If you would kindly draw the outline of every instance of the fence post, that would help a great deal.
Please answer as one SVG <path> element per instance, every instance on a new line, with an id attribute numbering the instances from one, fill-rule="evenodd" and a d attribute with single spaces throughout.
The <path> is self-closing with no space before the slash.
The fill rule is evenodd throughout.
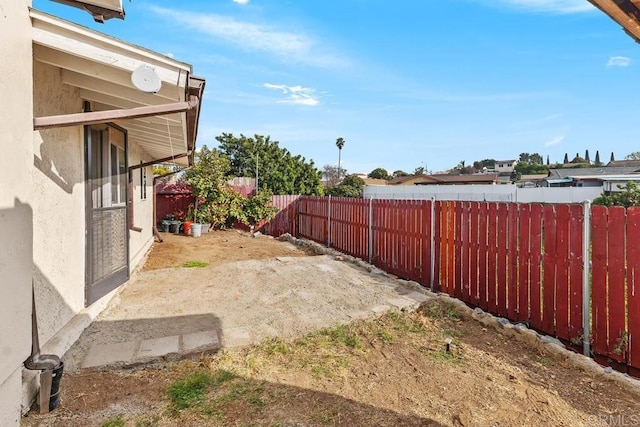
<path id="1" fill-rule="evenodd" d="M 583 275 L 582 279 L 583 285 L 583 300 L 582 304 L 583 314 L 583 354 L 590 358 L 590 325 L 591 303 L 590 264 L 591 266 L 590 251 L 591 229 L 591 202 L 587 200 L 583 202 L 584 210 L 583 235 Z"/>
<path id="2" fill-rule="evenodd" d="M 435 274 L 435 219 L 435 200 L 436 200 L 435 196 L 432 196 L 431 201 L 431 208 L 430 241 L 431 254 L 430 271 L 430 289 L 433 293 L 435 286 L 434 287 L 435 280 L 434 276 Z"/>
<path id="3" fill-rule="evenodd" d="M 327 224 L 328 222 L 327 229 L 327 247 L 330 248 L 331 246 L 331 199 L 332 195 L 329 195 L 328 200 L 328 213 Z"/>
<path id="4" fill-rule="evenodd" d="M 373 197 L 370 197 L 369 202 L 369 216 L 368 220 L 369 224 L 368 245 L 368 260 L 369 264 L 372 264 L 373 241 L 373 214 L 372 205 Z"/>

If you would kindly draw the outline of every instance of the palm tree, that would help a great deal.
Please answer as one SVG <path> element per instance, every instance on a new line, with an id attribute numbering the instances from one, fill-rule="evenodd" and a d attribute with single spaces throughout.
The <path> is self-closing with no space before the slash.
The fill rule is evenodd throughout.
<path id="1" fill-rule="evenodd" d="M 336 145 L 339 151 L 338 173 L 339 178 L 341 178 L 342 173 L 341 164 L 341 151 L 345 143 L 345 141 L 342 137 L 338 137 L 336 141 Z"/>

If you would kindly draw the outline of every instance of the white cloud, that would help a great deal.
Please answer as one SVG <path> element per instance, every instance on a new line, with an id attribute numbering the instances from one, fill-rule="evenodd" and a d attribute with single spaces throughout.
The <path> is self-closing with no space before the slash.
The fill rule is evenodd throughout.
<path id="1" fill-rule="evenodd" d="M 549 13 L 563 14 L 580 13 L 595 10 L 594 6 L 586 0 L 482 0 L 482 3 L 494 6 L 502 6 L 525 11 Z"/>
<path id="2" fill-rule="evenodd" d="M 346 61 L 331 54 L 324 54 L 316 41 L 305 34 L 285 31 L 269 26 L 239 21 L 229 16 L 210 14 L 199 14 L 152 6 L 150 10 L 188 28 L 193 29 L 213 39 L 217 39 L 249 51 L 262 51 L 276 56 L 287 61 L 297 62 L 324 67 L 346 66 Z"/>
<path id="3" fill-rule="evenodd" d="M 236 3 L 240 4 L 245 5 L 249 3 L 249 0 L 233 0 L 234 3 Z"/>
<path id="4" fill-rule="evenodd" d="M 628 67 L 631 63 L 631 58 L 622 56 L 614 56 L 609 59 L 609 60 L 607 64 L 607 67 Z"/>
<path id="5" fill-rule="evenodd" d="M 311 106 L 315 106 L 319 104 L 319 100 L 314 96 L 315 90 L 298 85 L 294 86 L 289 86 L 278 84 L 265 83 L 263 86 L 268 89 L 281 91 L 287 98 L 278 102 Z"/>
<path id="6" fill-rule="evenodd" d="M 566 136 L 559 136 L 555 138 L 544 143 L 545 148 L 546 147 L 549 147 L 554 146 L 559 144 L 566 139 Z"/>

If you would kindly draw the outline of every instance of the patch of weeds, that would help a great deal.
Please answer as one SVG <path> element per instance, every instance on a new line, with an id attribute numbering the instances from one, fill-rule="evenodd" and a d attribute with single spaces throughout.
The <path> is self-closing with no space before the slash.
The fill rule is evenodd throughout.
<path id="1" fill-rule="evenodd" d="M 626 353 L 627 350 L 629 345 L 629 336 L 627 331 L 621 331 L 620 334 L 619 338 L 617 338 L 615 348 L 614 346 L 613 352 L 614 354 L 619 355 Z"/>
<path id="2" fill-rule="evenodd" d="M 332 372 L 330 368 L 322 365 L 317 365 L 313 366 L 312 371 L 313 375 L 320 378 L 330 376 Z"/>
<path id="3" fill-rule="evenodd" d="M 362 343 L 359 338 L 354 331 L 354 329 L 351 325 L 343 324 L 344 325 L 339 325 L 333 328 L 329 328 L 321 330 L 320 334 L 330 338 L 334 343 L 341 344 L 351 348 L 357 349 L 362 347 Z"/>
<path id="4" fill-rule="evenodd" d="M 125 422 L 124 418 L 122 414 L 120 414 L 116 416 L 109 419 L 100 426 L 102 427 L 123 427 L 125 426 Z"/>
<path id="5" fill-rule="evenodd" d="M 187 374 L 184 378 L 173 383 L 167 389 L 172 405 L 172 409 L 176 412 L 183 409 L 199 406 L 203 404 L 205 395 L 208 387 L 214 381 L 210 374 L 202 370 L 197 371 Z"/>
<path id="6" fill-rule="evenodd" d="M 253 385 L 250 383 L 244 381 L 231 384 L 230 391 L 216 400 L 219 405 L 224 405 L 230 403 L 239 399 L 243 399 L 248 404 L 257 409 L 264 407 L 266 404 L 263 399 L 263 395 L 266 389 L 261 385 Z"/>
<path id="7" fill-rule="evenodd" d="M 423 311 L 426 315 L 435 319 L 460 320 L 454 304 L 447 302 L 435 301 L 425 307 Z"/>
<path id="8" fill-rule="evenodd" d="M 152 417 L 147 417 L 140 419 L 136 420 L 135 427 L 156 427 L 159 425 L 160 417 L 156 415 Z"/>
<path id="9" fill-rule="evenodd" d="M 291 353 L 291 351 L 287 343 L 283 339 L 275 337 L 277 338 L 270 338 L 266 339 L 260 344 L 259 348 L 267 354 L 270 355 L 274 355 L 278 354 L 285 355 Z"/>
<path id="10" fill-rule="evenodd" d="M 391 333 L 385 330 L 381 330 L 383 331 L 378 331 L 376 335 L 382 341 L 384 345 L 388 345 L 394 342 L 395 336 Z"/>
<path id="11" fill-rule="evenodd" d="M 232 380 L 236 378 L 236 375 L 235 375 L 231 372 L 224 370 L 219 370 L 213 379 L 212 385 L 217 387 L 218 386 L 224 383 Z"/>
<path id="12" fill-rule="evenodd" d="M 463 362 L 462 358 L 457 352 L 453 351 L 447 352 L 444 350 L 440 351 L 430 351 L 426 353 L 429 359 L 437 363 L 446 363 L 459 364 Z"/>
<path id="13" fill-rule="evenodd" d="M 539 354 L 531 357 L 532 360 L 537 363 L 543 366 L 548 367 L 552 367 L 553 363 L 552 359 L 544 355 Z"/>
<path id="14" fill-rule="evenodd" d="M 208 262 L 200 261 L 188 261 L 183 264 L 183 267 L 190 268 L 199 268 L 206 267 L 210 264 Z"/>

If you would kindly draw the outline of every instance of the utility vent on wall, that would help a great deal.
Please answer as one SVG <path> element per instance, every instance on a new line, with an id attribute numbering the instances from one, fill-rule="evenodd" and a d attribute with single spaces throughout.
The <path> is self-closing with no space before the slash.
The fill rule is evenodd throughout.
<path id="1" fill-rule="evenodd" d="M 52 0 L 55 2 L 78 8 L 89 12 L 93 17 L 96 22 L 102 23 L 108 19 L 114 18 L 125 19 L 125 12 L 122 4 L 122 0 Z"/>

